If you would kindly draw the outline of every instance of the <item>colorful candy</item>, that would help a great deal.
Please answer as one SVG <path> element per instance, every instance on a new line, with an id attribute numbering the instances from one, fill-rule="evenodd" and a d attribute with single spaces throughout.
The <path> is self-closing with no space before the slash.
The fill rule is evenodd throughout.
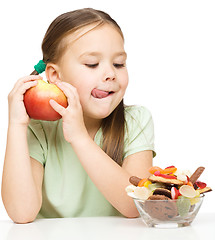
<path id="1" fill-rule="evenodd" d="M 156 219 L 165 219 L 168 215 L 168 219 L 174 217 L 178 214 L 182 217 L 186 216 L 193 207 L 195 207 L 194 205 L 200 201 L 200 195 L 213 190 L 209 187 L 207 187 L 207 184 L 198 180 L 197 180 L 204 170 L 204 167 L 200 167 L 192 174 L 187 170 L 179 170 L 174 166 L 170 166 L 163 169 L 157 166 L 149 168 L 149 171 L 152 175 L 148 178 L 141 179 L 137 177 L 133 176 L 128 180 L 133 184 L 127 187 L 126 190 L 129 196 L 140 199 L 144 201 L 146 205 L 148 214 L 152 214 L 152 210 L 158 209 L 163 206 L 162 210 L 159 214 L 159 217 L 156 212 Z M 167 212 L 167 209 L 171 209 L 174 214 L 172 215 Z M 154 200 L 159 200 L 163 202 L 161 202 L 153 201 Z M 161 204 L 166 204 L 165 207 Z"/>
<path id="2" fill-rule="evenodd" d="M 187 185 L 184 185 L 180 187 L 179 190 L 180 194 L 185 197 L 190 198 L 194 198 L 197 194 L 196 190 L 191 186 Z"/>
<path id="3" fill-rule="evenodd" d="M 169 179 L 177 179 L 177 177 L 171 175 L 165 174 L 163 174 L 159 171 L 154 172 L 154 175 L 157 176 L 158 176 Z"/>
<path id="4" fill-rule="evenodd" d="M 141 179 L 137 177 L 133 176 L 130 179 L 130 181 L 135 187 L 136 185 L 135 192 L 133 188 L 127 188 L 126 192 L 134 192 L 135 196 L 146 201 L 146 197 L 155 194 L 166 195 L 166 190 L 170 191 L 169 198 L 176 200 L 181 196 L 190 199 L 190 200 L 195 198 L 195 200 L 190 201 L 193 205 L 196 201 L 196 197 L 203 193 L 211 191 L 211 188 L 207 187 L 207 184 L 198 180 L 197 180 L 203 171 L 205 167 L 200 167 L 191 175 L 188 170 L 182 170 L 184 171 L 179 170 L 174 166 L 170 166 L 163 169 L 157 166 L 149 168 L 149 172 L 154 175 L 150 177 Z M 194 179 L 196 181 L 193 183 Z"/>

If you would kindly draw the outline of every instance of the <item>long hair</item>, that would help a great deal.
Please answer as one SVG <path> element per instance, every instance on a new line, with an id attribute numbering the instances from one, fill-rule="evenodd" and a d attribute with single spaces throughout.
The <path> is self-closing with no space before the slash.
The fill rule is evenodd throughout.
<path id="1" fill-rule="evenodd" d="M 99 26 L 106 23 L 113 25 L 120 34 L 124 40 L 123 34 L 118 24 L 106 13 L 102 11 L 89 8 L 81 9 L 65 13 L 57 17 L 50 25 L 44 37 L 42 44 L 43 60 L 46 64 L 50 62 L 53 63 L 57 63 L 63 54 L 67 47 L 63 40 L 65 37 L 81 28 L 91 24 L 95 23 L 95 27 Z M 102 147 L 105 152 L 115 161 L 120 165 L 122 164 L 124 144 L 125 119 L 124 116 L 124 106 L 123 99 L 120 103 L 112 113 L 102 121 L 103 141 Z M 32 74 L 38 74 L 35 70 Z"/>

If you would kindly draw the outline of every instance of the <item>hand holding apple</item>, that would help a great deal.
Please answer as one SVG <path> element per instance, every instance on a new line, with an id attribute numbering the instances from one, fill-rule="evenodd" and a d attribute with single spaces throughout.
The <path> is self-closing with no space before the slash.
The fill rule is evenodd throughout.
<path id="1" fill-rule="evenodd" d="M 29 116 L 27 115 L 23 100 L 23 96 L 26 91 L 32 87 L 37 85 L 37 80 L 42 78 L 41 76 L 35 75 L 29 75 L 31 76 L 26 76 L 19 79 L 18 80 L 14 85 L 14 86 L 8 95 L 8 100 L 9 120 L 8 118 L 9 124 L 16 124 L 24 126 L 25 125 L 27 126 L 29 123 Z"/>
<path id="2" fill-rule="evenodd" d="M 24 95 L 24 104 L 27 112 L 30 118 L 36 119 L 39 120 L 54 121 L 60 119 L 62 116 L 54 110 L 51 106 L 49 102 L 52 98 L 54 100 L 62 106 L 66 108 L 68 106 L 67 99 L 65 95 L 55 84 L 49 83 L 46 82 L 42 80 L 38 80 L 38 81 L 37 85 L 33 87 L 26 91 Z"/>
<path id="3" fill-rule="evenodd" d="M 72 85 L 66 82 L 60 81 L 62 82 L 56 82 L 56 85 L 63 91 L 67 98 L 68 102 L 68 107 L 66 108 L 63 107 L 56 102 L 52 100 L 50 102 L 51 106 L 61 115 L 63 120 L 62 119 L 63 132 L 65 140 L 69 142 L 73 147 L 75 143 L 77 143 L 81 141 L 86 137 L 88 138 L 89 136 L 88 132 L 86 128 L 84 120 L 84 116 L 82 107 L 77 89 Z"/>

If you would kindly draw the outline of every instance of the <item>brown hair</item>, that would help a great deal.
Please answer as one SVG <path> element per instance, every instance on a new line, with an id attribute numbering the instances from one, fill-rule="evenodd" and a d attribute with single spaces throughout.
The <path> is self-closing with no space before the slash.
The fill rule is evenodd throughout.
<path id="1" fill-rule="evenodd" d="M 106 13 L 102 11 L 89 8 L 81 9 L 65 13 L 59 16 L 52 22 L 47 31 L 44 37 L 42 44 L 43 60 L 46 64 L 50 62 L 55 63 L 59 60 L 66 48 L 65 44 L 62 44 L 62 39 L 79 29 L 85 26 L 95 23 L 95 27 L 99 26 L 106 23 L 111 24 L 118 30 L 124 40 L 122 31 L 118 24 Z M 124 144 L 125 119 L 124 116 L 124 106 L 123 99 L 116 108 L 107 118 L 103 119 L 102 123 L 103 139 L 103 144 L 102 148 L 110 157 L 120 165 L 122 164 Z M 38 74 L 36 70 L 30 74 Z"/>

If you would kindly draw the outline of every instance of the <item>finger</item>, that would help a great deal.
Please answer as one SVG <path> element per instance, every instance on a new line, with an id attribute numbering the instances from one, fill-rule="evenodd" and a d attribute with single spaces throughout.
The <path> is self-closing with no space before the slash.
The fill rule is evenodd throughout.
<path id="1" fill-rule="evenodd" d="M 79 96 L 77 91 L 76 88 L 71 85 L 71 84 L 63 82 L 57 82 L 56 85 L 63 91 L 67 98 L 69 104 L 71 104 L 78 100 L 79 102 Z"/>
<path id="2" fill-rule="evenodd" d="M 64 95 L 68 94 L 68 96 L 71 92 L 74 93 L 75 93 L 76 88 L 71 85 L 71 84 L 64 82 L 56 82 L 56 85 L 66 94 Z"/>
<path id="3" fill-rule="evenodd" d="M 29 75 L 31 76 L 26 76 L 21 78 L 15 83 L 14 88 L 14 89 L 19 88 L 19 86 L 26 82 L 32 81 L 36 80 L 43 79 L 42 76 L 38 75 Z"/>
<path id="4" fill-rule="evenodd" d="M 51 99 L 49 102 L 52 108 L 62 116 L 63 116 L 65 112 L 65 108 L 56 102 L 55 100 Z"/>
<path id="5" fill-rule="evenodd" d="M 28 75 L 30 76 L 26 76 L 21 78 L 16 82 L 19 83 L 21 82 L 22 83 L 34 80 L 43 79 L 43 77 L 39 75 Z"/>
<path id="6" fill-rule="evenodd" d="M 20 94 L 18 95 L 23 95 L 26 91 L 32 87 L 36 86 L 37 84 L 37 80 L 35 80 L 33 81 L 24 83 L 18 87 L 12 90 L 9 95 Z"/>
<path id="7" fill-rule="evenodd" d="M 36 81 L 38 80 L 34 80 L 34 81 L 27 82 L 25 83 L 21 86 L 20 87 L 18 91 L 20 94 L 24 94 L 26 91 L 32 87 L 36 86 L 38 82 Z"/>
<path id="8" fill-rule="evenodd" d="M 8 98 L 9 102 L 14 100 L 16 101 L 20 101 L 21 99 L 21 102 L 24 98 L 24 95 L 25 93 L 28 89 L 37 85 L 37 80 L 33 81 L 25 83 L 18 88 L 16 89 L 14 89 L 9 93 Z"/>

